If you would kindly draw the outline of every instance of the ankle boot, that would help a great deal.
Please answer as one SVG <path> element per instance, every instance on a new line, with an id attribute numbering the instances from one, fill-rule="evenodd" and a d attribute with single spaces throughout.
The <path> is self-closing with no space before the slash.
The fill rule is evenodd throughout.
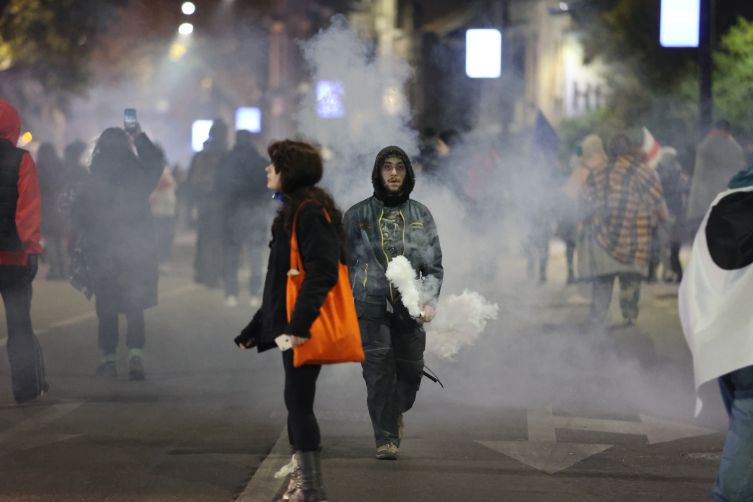
<path id="1" fill-rule="evenodd" d="M 327 502 L 327 497 L 324 489 L 321 468 L 321 450 L 316 451 L 302 452 L 297 452 L 298 462 L 300 473 L 300 486 L 290 497 L 290 502 Z"/>
<path id="2" fill-rule="evenodd" d="M 292 473 L 291 472 L 290 481 L 287 489 L 281 500 L 285 502 L 290 501 L 290 497 L 300 488 L 301 482 L 300 467 L 298 463 L 298 453 L 291 444 L 291 453 L 293 460 L 295 460 L 296 464 Z"/>

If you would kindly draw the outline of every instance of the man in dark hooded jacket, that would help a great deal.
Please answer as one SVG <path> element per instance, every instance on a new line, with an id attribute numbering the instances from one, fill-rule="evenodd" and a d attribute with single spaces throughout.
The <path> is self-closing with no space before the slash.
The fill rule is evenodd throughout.
<path id="1" fill-rule="evenodd" d="M 404 429 L 403 414 L 412 408 L 422 378 L 424 366 L 423 355 L 426 339 L 423 323 L 433 319 L 443 278 L 442 255 L 436 227 L 430 211 L 423 205 L 409 198 L 415 184 L 415 177 L 409 156 L 397 146 L 384 148 L 377 156 L 372 175 L 374 195 L 350 208 L 343 219 L 352 249 L 349 268 L 365 356 L 362 366 L 368 394 L 367 403 L 375 434 L 378 459 L 396 459 Z M 389 261 L 400 255 L 406 257 L 426 286 L 425 303 L 420 309 L 426 313 L 419 321 L 412 317 L 400 300 L 400 295 L 385 275 Z"/>
<path id="2" fill-rule="evenodd" d="M 262 254 L 268 239 L 270 212 L 273 203 L 268 191 L 264 170 L 270 162 L 258 153 L 252 143 L 252 134 L 244 129 L 236 133 L 236 143 L 233 150 L 229 152 L 218 167 L 215 176 L 215 190 L 223 201 L 225 262 L 224 263 L 224 283 L 227 307 L 236 307 L 239 293 L 238 273 L 244 244 L 248 244 L 248 259 L 251 272 L 249 287 L 252 307 L 259 307 L 262 285 Z"/>
<path id="3" fill-rule="evenodd" d="M 0 98 L 0 291 L 6 311 L 7 329 L 7 348 L 11 372 L 12 387 L 15 400 L 19 403 L 30 401 L 44 394 L 49 389 L 45 379 L 45 369 L 41 348 L 32 328 L 31 315 L 32 282 L 38 270 L 38 256 L 42 249 L 40 242 L 41 204 L 37 168 L 29 152 L 16 147 L 21 131 L 20 116 L 13 106 Z"/>
<path id="4" fill-rule="evenodd" d="M 227 127 L 222 119 L 215 119 L 209 133 L 209 138 L 204 144 L 204 149 L 195 155 L 190 166 L 187 180 L 189 192 L 198 212 L 197 227 L 197 241 L 194 260 L 195 282 L 211 288 L 219 287 L 223 269 L 223 201 L 215 189 L 215 180 L 218 167 L 227 152 Z"/>

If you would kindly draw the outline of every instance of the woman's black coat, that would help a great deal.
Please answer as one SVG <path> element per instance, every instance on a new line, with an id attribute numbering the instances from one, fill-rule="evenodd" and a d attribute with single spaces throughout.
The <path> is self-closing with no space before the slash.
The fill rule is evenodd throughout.
<path id="1" fill-rule="evenodd" d="M 296 225 L 296 233 L 303 266 L 306 275 L 289 323 L 287 318 L 286 293 L 288 274 L 290 270 L 290 237 L 281 225 L 273 230 L 273 239 L 270 245 L 270 254 L 261 308 L 255 315 L 250 323 L 235 340 L 236 344 L 240 343 L 250 348 L 257 345 L 259 352 L 275 347 L 274 339 L 281 334 L 286 334 L 310 339 L 310 328 L 319 315 L 322 306 L 331 289 L 337 284 L 341 252 L 340 240 L 335 228 L 327 219 L 321 207 L 317 203 L 309 202 L 301 205 Z"/>
<path id="2" fill-rule="evenodd" d="M 146 135 L 142 133 L 134 141 L 138 156 L 130 159 L 114 160 L 112 164 L 85 177 L 77 191 L 72 208 L 72 218 L 81 233 L 81 245 L 90 277 L 92 289 L 98 301 L 105 301 L 122 313 L 128 311 L 141 310 L 155 306 L 158 302 L 158 258 L 153 220 L 149 198 L 164 171 L 160 153 Z"/>

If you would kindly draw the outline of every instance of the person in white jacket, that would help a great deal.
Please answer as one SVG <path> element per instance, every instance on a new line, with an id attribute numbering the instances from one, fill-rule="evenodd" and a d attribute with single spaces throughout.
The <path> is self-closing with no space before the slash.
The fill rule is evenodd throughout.
<path id="1" fill-rule="evenodd" d="M 753 310 L 749 307 L 753 295 L 753 192 L 753 166 L 733 177 L 728 190 L 718 195 L 703 220 L 694 242 L 693 253 L 682 282 L 679 298 L 681 319 L 685 336 L 693 356 L 696 388 L 718 378 L 724 403 L 729 416 L 729 427 L 720 465 L 719 473 L 712 492 L 714 502 L 748 502 L 753 499 Z M 698 399 L 696 414 L 700 413 L 702 402 Z"/>

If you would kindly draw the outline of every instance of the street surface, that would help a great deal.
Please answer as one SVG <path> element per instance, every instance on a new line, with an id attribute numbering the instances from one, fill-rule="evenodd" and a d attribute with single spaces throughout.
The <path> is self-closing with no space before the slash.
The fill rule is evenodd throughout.
<path id="1" fill-rule="evenodd" d="M 316 407 L 322 431 L 324 480 L 331 502 L 497 502 L 708 501 L 727 427 L 717 389 L 704 389 L 704 410 L 696 420 L 690 356 L 679 327 L 676 285 L 645 285 L 637 327 L 622 328 L 616 298 L 613 302 L 613 328 L 603 336 L 586 335 L 580 325 L 587 313 L 589 287 L 564 285 L 564 256 L 555 244 L 548 285 L 540 287 L 525 281 L 525 259 L 500 257 L 497 275 L 483 284 L 468 284 L 501 307 L 498 321 L 491 323 L 475 345 L 463 347 L 454 361 L 445 361 L 427 353 L 426 363 L 440 377 L 446 388 L 425 379 L 414 409 L 405 416 L 406 432 L 398 461 L 375 461 L 373 438 L 365 402 L 365 389 L 358 364 L 324 368 L 319 380 Z M 36 403 L 14 406 L 5 351 L 0 354 L 0 501 L 270 501 L 280 496 L 284 480 L 273 475 L 288 462 L 281 356 L 276 350 L 261 354 L 236 348 L 232 340 L 253 315 L 245 293 L 234 310 L 223 307 L 224 293 L 192 284 L 191 248 L 179 247 L 170 272 L 162 275 L 160 306 L 147 311 L 146 382 L 128 382 L 123 319 L 118 382 L 93 376 L 100 359 L 94 305 L 65 282 L 35 281 L 33 319 L 44 350 L 51 392 Z"/>

